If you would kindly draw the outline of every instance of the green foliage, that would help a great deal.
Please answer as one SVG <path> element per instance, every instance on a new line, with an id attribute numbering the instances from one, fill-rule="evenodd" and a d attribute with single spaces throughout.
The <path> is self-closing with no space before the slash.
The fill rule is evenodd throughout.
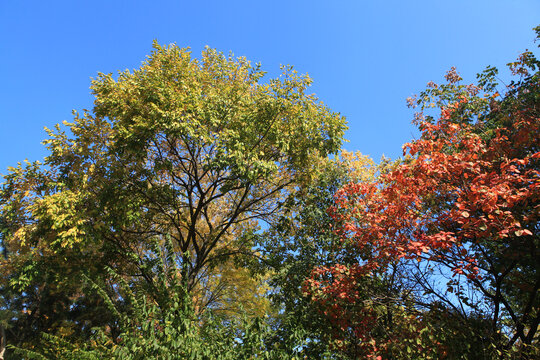
<path id="1" fill-rule="evenodd" d="M 330 110 L 307 92 L 312 80 L 285 66 L 281 77 L 263 81 L 264 72 L 243 58 L 228 57 L 211 49 L 204 50 L 200 60 L 192 58 L 189 51 L 173 45 L 165 47 L 154 44 L 154 51 L 138 70 L 121 72 L 118 77 L 101 73 L 90 85 L 95 98 L 93 110 L 78 114 L 63 130 L 58 124 L 44 142 L 51 154 L 42 163 L 20 165 L 5 176 L 0 193 L 0 240 L 5 256 L 1 263 L 0 293 L 6 313 L 8 343 L 34 351 L 41 347 L 40 333 L 64 339 L 75 346 L 85 343 L 92 335 L 92 328 L 107 326 L 119 332 L 114 322 L 118 315 L 104 303 L 104 296 L 89 294 L 82 279 L 86 276 L 104 285 L 103 290 L 110 299 L 122 299 L 120 306 L 129 308 L 129 302 L 118 293 L 118 282 L 102 269 L 111 268 L 142 298 L 158 303 L 170 293 L 160 290 L 160 270 L 155 261 L 160 256 L 155 244 L 162 246 L 171 239 L 172 246 L 167 248 L 167 266 L 177 269 L 179 280 L 192 301 L 194 314 L 203 314 L 209 307 L 234 319 L 244 305 L 253 315 L 265 312 L 264 280 L 252 278 L 237 258 L 254 256 L 253 240 L 259 221 L 271 222 L 280 213 L 283 202 L 307 180 L 318 161 L 340 148 L 345 125 L 344 118 Z"/>
<path id="2" fill-rule="evenodd" d="M 104 288 L 87 278 L 87 292 L 95 292 L 101 296 L 116 318 L 117 329 L 113 332 L 110 326 L 93 329 L 91 338 L 84 344 L 75 345 L 66 337 L 44 334 L 44 347 L 40 350 L 32 350 L 13 347 L 16 353 L 34 359 L 107 359 L 130 360 L 153 358 L 174 360 L 187 359 L 297 359 L 303 358 L 303 344 L 301 338 L 292 339 L 287 343 L 272 343 L 272 330 L 263 318 L 238 317 L 227 321 L 213 314 L 211 309 L 199 314 L 195 311 L 190 297 L 178 277 L 178 269 L 169 267 L 170 259 L 164 250 L 152 265 L 158 267 L 157 291 L 164 295 L 158 302 L 144 294 L 138 294 L 116 274 L 109 272 L 119 285 L 117 291 L 122 294 L 123 301 L 112 299 Z M 171 248 L 173 244 L 169 243 L 164 248 Z M 127 308 L 120 304 L 130 304 Z"/>
<path id="3" fill-rule="evenodd" d="M 324 358 L 328 356 L 332 358 L 346 358 L 345 351 L 338 350 L 334 333 L 342 331 L 338 327 L 327 319 L 324 314 L 324 308 L 313 302 L 311 298 L 305 294 L 305 282 L 310 276 L 314 268 L 333 265 L 337 262 L 349 262 L 354 261 L 343 247 L 338 236 L 334 233 L 333 222 L 326 209 L 333 204 L 333 194 L 342 186 L 351 181 L 364 181 L 375 178 L 377 173 L 388 164 L 385 160 L 379 167 L 367 156 L 343 151 L 338 158 L 321 161 L 309 184 L 303 187 L 296 196 L 287 203 L 287 210 L 276 225 L 270 229 L 261 237 L 259 247 L 263 249 L 264 265 L 271 273 L 270 285 L 275 289 L 270 295 L 273 305 L 277 308 L 280 315 L 276 315 L 276 336 L 286 338 L 293 331 L 301 330 L 309 334 L 311 341 L 304 347 L 308 358 Z"/>

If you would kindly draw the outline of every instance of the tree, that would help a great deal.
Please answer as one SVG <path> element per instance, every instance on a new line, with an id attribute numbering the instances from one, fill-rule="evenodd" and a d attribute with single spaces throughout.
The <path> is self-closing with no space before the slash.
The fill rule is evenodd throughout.
<path id="1" fill-rule="evenodd" d="M 321 161 L 309 184 L 303 187 L 295 198 L 291 200 L 278 224 L 267 231 L 260 239 L 260 245 L 264 259 L 264 265 L 271 271 L 270 283 L 273 289 L 271 296 L 272 303 L 279 310 L 276 319 L 276 337 L 285 339 L 295 332 L 302 331 L 308 334 L 310 340 L 304 348 L 309 358 L 355 358 L 354 351 L 345 343 L 352 339 L 349 335 L 344 336 L 338 324 L 328 320 L 324 313 L 328 310 L 322 304 L 315 302 L 303 292 L 305 279 L 310 276 L 313 268 L 334 266 L 336 263 L 349 264 L 355 261 L 333 230 L 333 221 L 326 209 L 333 204 L 333 194 L 343 186 L 351 182 L 359 182 L 374 181 L 379 173 L 391 168 L 392 164 L 385 159 L 378 166 L 368 157 L 359 153 L 352 153 L 343 150 L 338 158 Z M 376 282 L 367 280 L 363 282 L 366 289 L 373 290 Z M 388 288 L 387 284 L 379 283 L 380 288 Z M 346 342 L 341 341 L 347 336 Z"/>
<path id="2" fill-rule="evenodd" d="M 80 273 L 94 279 L 104 277 L 103 266 L 110 266 L 136 289 L 159 303 L 166 295 L 155 284 L 157 277 L 152 261 L 160 256 L 148 244 L 154 241 L 173 241 L 170 266 L 177 267 L 182 285 L 190 294 L 212 283 L 204 275 L 229 258 L 252 253 L 252 233 L 257 230 L 255 221 L 271 221 L 279 212 L 282 203 L 309 175 L 314 163 L 339 149 L 345 127 L 343 118 L 306 93 L 311 81 L 307 76 L 300 76 L 290 67 L 284 67 L 282 77 L 262 82 L 264 72 L 243 58 L 227 57 L 211 49 L 203 51 L 201 60 L 192 59 L 189 51 L 176 46 L 162 47 L 155 43 L 153 52 L 138 70 L 121 72 L 117 79 L 101 73 L 91 86 L 95 99 L 93 111 L 76 114 L 73 123 L 65 123 L 69 132 L 56 127 L 45 141 L 50 153 L 43 164 L 37 163 L 12 168 L 3 183 L 0 206 L 0 238 L 8 259 L 2 262 L 2 296 L 6 306 L 19 312 L 10 320 L 9 343 L 31 342 L 40 331 L 58 332 L 63 327 L 71 335 L 112 320 L 95 312 L 102 300 L 82 293 Z M 58 305 L 53 308 L 44 307 L 46 298 Z M 110 283 L 109 293 L 115 294 L 115 283 Z"/>
<path id="3" fill-rule="evenodd" d="M 519 78 L 511 83 L 504 92 L 496 90 L 495 68 L 489 68 L 479 76 L 479 85 L 460 85 L 461 78 L 453 68 L 446 76 L 448 84 L 438 85 L 432 82 L 416 103 L 425 111 L 416 115 L 422 137 L 405 145 L 406 159 L 394 170 L 381 176 L 379 182 L 348 184 L 336 193 L 332 214 L 338 225 L 337 232 L 348 246 L 353 245 L 351 256 L 356 256 L 359 261 L 351 265 L 340 264 L 316 270 L 308 290 L 336 307 L 333 317 L 346 323 L 364 339 L 363 344 L 373 341 L 374 347 L 366 350 L 367 354 L 388 356 L 387 344 L 393 343 L 391 338 L 378 338 L 370 330 L 383 320 L 376 308 L 368 307 L 348 318 L 347 306 L 358 303 L 363 295 L 357 288 L 362 279 L 384 273 L 397 264 L 418 264 L 414 277 L 420 288 L 412 305 L 406 306 L 420 328 L 427 328 L 423 324 L 442 301 L 446 313 L 466 328 L 478 318 L 489 319 L 488 333 L 474 334 L 494 346 L 500 357 L 516 352 L 526 357 L 540 352 L 537 332 L 540 319 L 539 223 L 540 207 L 540 150 L 538 146 L 540 135 L 539 86 L 538 61 L 531 52 L 525 52 L 510 68 Z M 444 290 L 429 280 L 430 272 L 440 271 L 436 279 L 449 278 Z M 426 111 L 434 106 L 441 110 L 437 120 Z M 449 349 L 430 343 L 440 355 Z M 420 342 L 417 348 L 425 351 L 424 343 Z M 398 341 L 405 341 L 401 334 Z M 396 304 L 405 304 L 401 299 Z"/>

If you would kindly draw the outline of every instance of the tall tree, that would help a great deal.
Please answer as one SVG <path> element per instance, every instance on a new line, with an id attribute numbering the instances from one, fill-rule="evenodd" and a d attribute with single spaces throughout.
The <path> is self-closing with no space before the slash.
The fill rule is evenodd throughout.
<path id="1" fill-rule="evenodd" d="M 11 342 L 31 341 L 30 333 L 67 327 L 85 329 L 108 320 L 92 311 L 100 300 L 81 295 L 79 275 L 82 271 L 92 278 L 104 277 L 103 266 L 109 266 L 158 302 L 165 296 L 155 284 L 157 278 L 151 261 L 159 256 L 148 244 L 157 241 L 173 243 L 170 266 L 177 268 L 183 286 L 189 292 L 212 285 L 204 275 L 229 257 L 252 252 L 253 221 L 271 221 L 291 192 L 309 177 L 313 163 L 339 149 L 345 127 L 344 118 L 330 110 L 306 92 L 312 81 L 306 76 L 300 76 L 290 67 L 285 67 L 281 77 L 263 82 L 264 72 L 243 58 L 228 57 L 211 49 L 203 51 L 201 60 L 193 59 L 189 51 L 173 45 L 165 47 L 155 44 L 153 52 L 138 70 L 121 72 L 115 80 L 112 75 L 100 74 L 91 86 L 95 99 L 93 111 L 75 115 L 66 132 L 57 127 L 45 142 L 50 152 L 43 165 L 35 163 L 11 169 L 3 184 L 0 207 L 1 239 L 7 258 L 2 264 L 2 292 L 6 307 L 18 310 L 18 316 L 12 317 L 8 334 Z M 47 299 L 57 305 L 47 308 Z M 109 292 L 117 291 L 113 283 Z"/>
<path id="2" fill-rule="evenodd" d="M 363 337 L 365 345 L 370 341 L 379 345 L 364 349 L 368 354 L 388 356 L 392 337 L 377 338 L 368 324 L 380 323 L 383 319 L 374 307 L 364 307 L 365 312 L 354 312 L 356 318 L 347 317 L 347 304 L 357 304 L 364 296 L 358 287 L 363 278 L 386 272 L 396 264 L 419 263 L 415 275 L 421 291 L 408 308 L 419 328 L 424 328 L 430 312 L 445 307 L 445 313 L 465 328 L 481 319 L 489 319 L 489 327 L 481 323 L 482 333 L 473 334 L 484 342 L 484 354 L 490 354 L 490 343 L 501 357 L 517 352 L 526 357 L 539 354 L 538 329 L 540 321 L 540 261 L 539 248 L 540 190 L 539 153 L 540 125 L 540 89 L 539 62 L 531 52 L 526 52 L 509 68 L 519 77 L 507 87 L 505 92 L 496 90 L 495 69 L 489 68 L 479 76 L 479 85 L 461 85 L 461 79 L 454 68 L 446 74 L 447 84 L 439 85 L 431 83 L 417 102 L 426 112 L 433 107 L 441 109 L 438 119 L 426 113 L 417 114 L 422 137 L 406 145 L 406 160 L 394 170 L 382 176 L 380 182 L 349 184 L 338 191 L 332 211 L 344 244 L 353 244 L 351 256 L 357 256 L 358 262 L 351 265 L 338 264 L 332 267 L 318 269 L 309 283 L 310 291 L 338 308 L 332 315 Z M 433 342 L 429 346 L 442 355 L 452 352 L 450 346 L 439 348 Z M 435 282 L 448 276 L 448 282 L 443 288 Z M 425 354 L 425 344 L 420 342 L 416 348 Z M 437 277 L 429 279 L 430 272 L 440 270 Z M 397 304 L 406 304 L 400 299 Z M 404 336 L 396 340 L 403 342 Z"/>

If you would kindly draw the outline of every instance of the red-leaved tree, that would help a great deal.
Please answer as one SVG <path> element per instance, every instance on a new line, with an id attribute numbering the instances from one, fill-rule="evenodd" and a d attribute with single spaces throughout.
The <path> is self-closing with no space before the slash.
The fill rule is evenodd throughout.
<path id="1" fill-rule="evenodd" d="M 538 328 L 540 320 L 540 238 L 539 230 L 540 208 L 540 77 L 537 71 L 540 63 L 529 51 L 509 67 L 518 78 L 498 93 L 494 68 L 488 68 L 479 78 L 479 85 L 461 85 L 461 79 L 454 68 L 446 74 L 447 83 L 440 85 L 430 83 L 417 102 L 414 98 L 410 103 L 421 106 L 422 112 L 416 115 L 422 137 L 404 146 L 405 159 L 391 171 L 381 175 L 377 182 L 348 184 L 335 194 L 335 205 L 329 210 L 336 222 L 336 232 L 340 234 L 343 242 L 356 255 L 357 263 L 315 269 L 306 283 L 306 292 L 323 305 L 324 312 L 345 330 L 335 337 L 354 335 L 359 353 L 365 356 L 396 356 L 397 343 L 419 338 L 412 350 L 409 344 L 407 350 L 428 354 L 430 350 L 441 357 L 452 349 L 437 339 L 427 343 L 409 329 L 428 330 L 429 312 L 443 304 L 447 312 L 465 322 L 473 318 L 480 319 L 487 324 L 487 332 L 482 340 L 501 356 L 511 353 L 532 354 L 538 352 Z M 370 294 L 360 293 L 358 285 L 365 279 L 386 274 L 400 264 L 417 270 L 411 276 L 417 283 L 409 289 L 403 289 L 400 297 L 385 301 L 404 310 L 390 321 L 379 311 L 384 302 L 370 301 Z M 428 108 L 434 106 L 441 111 L 436 118 L 428 115 Z M 433 277 L 435 269 L 439 270 L 438 277 Z"/>

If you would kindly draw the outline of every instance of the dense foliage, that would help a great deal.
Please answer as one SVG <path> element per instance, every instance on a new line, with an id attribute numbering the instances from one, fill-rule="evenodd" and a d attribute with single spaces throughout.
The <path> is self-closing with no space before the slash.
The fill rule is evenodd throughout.
<path id="1" fill-rule="evenodd" d="M 176 268 L 182 286 L 189 295 L 196 313 L 209 309 L 235 316 L 244 311 L 261 316 L 269 303 L 264 297 L 264 278 L 253 278 L 242 264 L 242 257 L 254 256 L 253 241 L 259 222 L 271 222 L 279 213 L 283 202 L 308 179 L 314 164 L 340 148 L 345 125 L 342 116 L 332 112 L 306 91 L 312 81 L 306 76 L 300 76 L 290 67 L 283 69 L 282 77 L 262 82 L 263 72 L 243 58 L 227 57 L 210 49 L 204 50 L 201 60 L 192 59 L 189 51 L 173 46 L 165 48 L 156 44 L 153 52 L 138 70 L 120 73 L 116 79 L 102 73 L 90 86 L 95 96 L 94 109 L 78 116 L 63 131 L 59 125 L 45 142 L 50 152 L 44 163 L 26 164 L 10 169 L 2 189 L 1 226 L 2 246 L 6 255 L 2 265 L 2 308 L 6 311 L 8 343 L 32 348 L 38 346 L 42 332 L 68 337 L 69 341 L 86 342 L 95 327 L 110 327 L 117 338 L 122 332 L 115 315 L 105 306 L 101 297 L 86 293 L 81 279 L 105 280 L 110 297 L 122 298 L 115 282 L 102 270 L 109 266 L 138 294 L 158 303 L 170 295 L 156 285 L 159 274 L 153 263 L 160 256 L 150 244 L 171 241 L 168 267 Z"/>
<path id="2" fill-rule="evenodd" d="M 404 146 L 404 158 L 393 161 L 383 158 L 378 165 L 366 156 L 340 151 L 346 125 L 344 119 L 307 93 L 311 80 L 286 66 L 278 79 L 264 79 L 264 72 L 247 61 L 206 49 L 198 61 L 185 49 L 155 45 L 152 53 L 139 69 L 114 76 L 101 73 L 91 86 L 95 99 L 93 110 L 75 114 L 74 121 L 49 131 L 45 143 L 51 154 L 41 163 L 25 163 L 9 169 L 0 191 L 0 243 L 2 251 L 0 286 L 0 359 L 256 359 L 458 359 L 535 358 L 540 355 L 540 236 L 540 63 L 530 51 L 509 66 L 514 80 L 502 87 L 497 82 L 497 70 L 491 67 L 479 75 L 477 84 L 464 85 L 455 68 L 447 72 L 445 84 L 430 83 L 420 95 L 407 101 L 421 110 L 414 116 L 422 136 Z"/>
<path id="3" fill-rule="evenodd" d="M 404 146 L 406 157 L 395 169 L 380 176 L 377 181 L 347 184 L 335 194 L 335 203 L 330 209 L 343 244 L 358 261 L 317 267 L 308 281 L 308 292 L 327 309 L 329 316 L 345 330 L 335 336 L 351 343 L 361 356 L 397 357 L 395 347 L 400 346 L 410 337 L 419 340 L 408 352 L 427 357 L 434 351 L 434 359 L 445 353 L 453 357 L 476 354 L 488 358 L 518 353 L 524 356 L 538 355 L 538 327 L 540 320 L 540 256 L 539 252 L 540 186 L 540 120 L 539 61 L 528 51 L 515 63 L 510 64 L 512 72 L 520 77 L 508 85 L 502 96 L 496 89 L 494 70 L 490 68 L 479 76 L 479 86 L 460 84 L 461 79 L 454 68 L 446 74 L 447 83 L 442 85 L 431 83 L 417 101 L 410 99 L 411 105 L 420 105 L 423 112 L 416 114 L 422 137 Z M 396 294 L 386 294 L 374 302 L 372 293 L 366 296 L 362 285 L 367 279 L 384 278 L 404 265 L 413 285 Z M 446 331 L 445 339 L 421 339 L 416 332 L 431 332 L 438 324 L 431 318 L 442 309 L 449 321 L 461 324 L 458 329 L 447 326 L 435 332 L 439 337 Z M 462 343 L 458 352 L 446 343 L 456 332 L 470 332 L 470 344 Z M 441 110 L 437 118 L 425 113 L 433 106 Z"/>

